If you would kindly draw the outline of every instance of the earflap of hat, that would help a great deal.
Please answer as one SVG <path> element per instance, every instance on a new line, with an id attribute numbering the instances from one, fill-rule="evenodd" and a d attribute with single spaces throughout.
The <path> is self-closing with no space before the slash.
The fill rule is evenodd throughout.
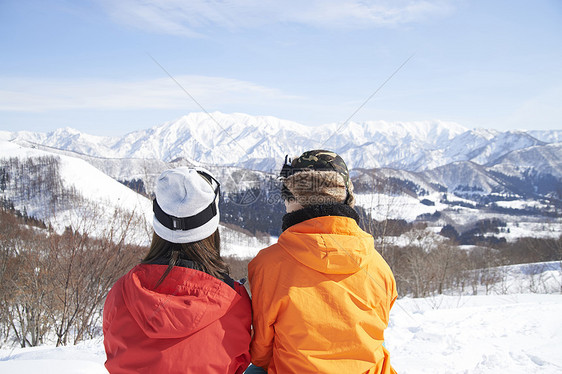
<path id="1" fill-rule="evenodd" d="M 348 198 L 348 191 L 343 177 L 338 173 L 334 171 L 327 171 L 307 170 L 295 174 L 287 178 L 284 182 L 284 184 L 295 200 L 303 206 L 330 204 L 341 204 L 346 202 Z"/>

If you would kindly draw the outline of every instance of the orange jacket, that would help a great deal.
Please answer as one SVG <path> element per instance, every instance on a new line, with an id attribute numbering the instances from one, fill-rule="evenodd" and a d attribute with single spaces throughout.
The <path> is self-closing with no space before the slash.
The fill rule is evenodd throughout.
<path id="1" fill-rule="evenodd" d="M 117 282 L 109 293 L 104 307 L 103 320 L 104 343 L 107 356 L 106 367 L 110 373 L 242 373 L 249 364 L 249 353 L 251 314 L 250 300 L 245 288 L 235 281 L 235 289 L 211 275 L 196 270 L 175 266 L 157 289 L 152 289 L 168 266 L 165 265 L 141 264 L 134 268 Z"/>
<path id="2" fill-rule="evenodd" d="M 251 346 L 252 363 L 267 369 L 269 373 L 393 373 L 389 360 L 389 353 L 383 346 L 385 329 L 388 324 L 390 310 L 397 296 L 395 281 L 389 266 L 374 248 L 373 237 L 361 230 L 354 219 L 340 216 L 325 216 L 307 220 L 293 225 L 281 234 L 277 243 L 259 252 L 249 265 L 249 277 L 252 296 L 254 334 Z"/>

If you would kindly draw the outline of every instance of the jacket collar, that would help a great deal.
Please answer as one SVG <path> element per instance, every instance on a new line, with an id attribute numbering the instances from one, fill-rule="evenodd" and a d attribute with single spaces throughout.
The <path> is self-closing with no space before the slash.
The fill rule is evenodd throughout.
<path id="1" fill-rule="evenodd" d="M 329 274 L 349 274 L 357 272 L 369 264 L 376 254 L 373 237 L 361 229 L 353 218 L 342 216 L 321 216 L 301 222 L 290 227 L 281 234 L 277 243 L 283 250 L 300 263 L 319 272 Z"/>
<path id="2" fill-rule="evenodd" d="M 197 262 L 187 258 L 184 253 L 180 252 L 179 257 L 175 265 L 180 267 L 187 268 L 204 272 L 203 267 Z M 171 258 L 171 251 L 164 256 L 158 257 L 149 262 L 148 264 L 157 265 L 169 265 Z M 230 274 L 222 273 L 223 279 L 219 279 L 228 284 L 231 288 L 235 289 L 234 283 L 235 281 L 228 275 Z M 242 284 L 246 281 L 245 281 L 240 283 Z"/>
<path id="3" fill-rule="evenodd" d="M 359 215 L 353 208 L 345 204 L 327 204 L 325 205 L 316 205 L 308 206 L 293 212 L 285 214 L 283 217 L 282 230 L 284 231 L 292 226 L 310 219 L 327 216 L 338 216 L 352 218 L 359 224 Z"/>

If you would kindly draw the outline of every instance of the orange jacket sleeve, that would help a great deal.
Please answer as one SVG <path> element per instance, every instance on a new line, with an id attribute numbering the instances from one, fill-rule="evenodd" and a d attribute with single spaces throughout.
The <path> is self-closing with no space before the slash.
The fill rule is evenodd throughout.
<path id="1" fill-rule="evenodd" d="M 264 282 L 264 275 L 263 268 L 254 261 L 249 264 L 249 273 L 248 273 L 252 298 L 253 325 L 254 331 L 250 349 L 252 363 L 255 365 L 267 370 L 271 360 L 273 347 L 274 335 L 274 324 L 277 312 L 274 304 L 272 291 L 264 286 L 270 282 Z"/>

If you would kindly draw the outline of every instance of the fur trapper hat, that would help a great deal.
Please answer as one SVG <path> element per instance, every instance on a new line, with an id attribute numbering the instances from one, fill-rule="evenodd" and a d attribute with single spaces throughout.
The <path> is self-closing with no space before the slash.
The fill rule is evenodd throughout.
<path id="1" fill-rule="evenodd" d="M 353 187 L 346 164 L 340 156 L 333 152 L 324 150 L 312 150 L 304 153 L 290 163 L 286 162 L 281 173 L 281 179 L 283 183 L 282 191 L 282 195 L 285 200 L 295 199 L 300 205 L 305 206 L 331 204 L 339 204 L 344 203 L 353 207 L 355 202 L 353 191 Z"/>

